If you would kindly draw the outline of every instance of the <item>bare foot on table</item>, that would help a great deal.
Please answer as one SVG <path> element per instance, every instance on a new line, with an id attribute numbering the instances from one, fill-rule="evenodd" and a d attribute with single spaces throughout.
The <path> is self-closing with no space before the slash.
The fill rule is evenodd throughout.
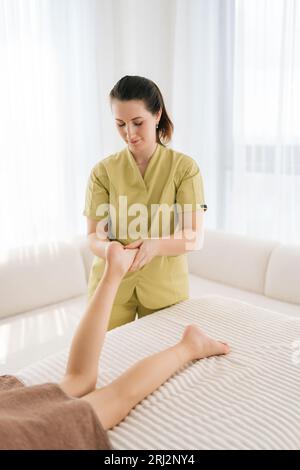
<path id="1" fill-rule="evenodd" d="M 201 359 L 216 355 L 221 355 L 230 353 L 230 348 L 228 344 L 220 341 L 215 340 L 207 335 L 196 325 L 188 325 L 185 329 L 182 338 L 181 342 L 187 347 L 190 354 L 191 360 Z"/>

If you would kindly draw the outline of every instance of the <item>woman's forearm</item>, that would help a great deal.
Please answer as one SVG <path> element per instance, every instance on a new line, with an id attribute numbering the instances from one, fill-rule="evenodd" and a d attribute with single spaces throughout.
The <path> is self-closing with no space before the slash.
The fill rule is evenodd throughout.
<path id="1" fill-rule="evenodd" d="M 95 255 L 101 258 L 106 259 L 106 249 L 110 241 L 108 238 L 99 239 L 99 238 L 96 233 L 93 233 L 88 235 L 88 241 L 89 247 L 93 253 Z"/>
<path id="2" fill-rule="evenodd" d="M 173 235 L 168 238 L 162 238 L 157 240 L 158 244 L 157 256 L 177 256 L 186 253 L 190 251 L 200 250 L 203 244 L 201 239 L 197 233 L 191 229 L 186 229 L 183 231 L 177 232 Z"/>

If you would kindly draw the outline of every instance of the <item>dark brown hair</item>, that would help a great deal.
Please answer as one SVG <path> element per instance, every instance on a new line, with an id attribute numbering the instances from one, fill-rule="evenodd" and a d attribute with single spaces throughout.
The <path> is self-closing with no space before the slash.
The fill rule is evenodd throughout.
<path id="1" fill-rule="evenodd" d="M 142 100 L 147 110 L 154 115 L 155 115 L 162 109 L 161 117 L 156 132 L 156 141 L 161 144 L 164 145 L 168 144 L 172 137 L 174 126 L 167 113 L 162 95 L 157 85 L 152 81 L 146 78 L 139 76 L 130 76 L 126 75 L 119 80 L 112 89 L 109 94 L 110 100 L 116 99 L 121 101 L 138 100 Z"/>

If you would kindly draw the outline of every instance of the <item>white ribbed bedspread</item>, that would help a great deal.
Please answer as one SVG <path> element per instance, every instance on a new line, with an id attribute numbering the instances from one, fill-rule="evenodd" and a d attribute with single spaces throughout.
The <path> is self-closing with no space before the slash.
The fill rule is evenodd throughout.
<path id="1" fill-rule="evenodd" d="M 292 318 L 236 300 L 218 296 L 209 295 L 186 301 L 114 330 L 108 333 L 100 362 L 98 386 L 105 385 L 138 360 L 173 344 L 179 339 L 185 326 L 190 323 L 198 324 L 210 335 L 217 339 L 227 341 L 231 346 L 231 353 L 225 356 L 213 357 L 188 364 L 151 395 L 137 406 L 121 424 L 109 432 L 109 437 L 115 449 L 300 449 L 300 356 L 297 352 L 295 341 L 299 341 L 298 349 L 300 349 L 300 319 Z M 66 350 L 18 372 L 17 376 L 28 385 L 52 381 L 59 381 L 63 375 L 68 351 Z"/>

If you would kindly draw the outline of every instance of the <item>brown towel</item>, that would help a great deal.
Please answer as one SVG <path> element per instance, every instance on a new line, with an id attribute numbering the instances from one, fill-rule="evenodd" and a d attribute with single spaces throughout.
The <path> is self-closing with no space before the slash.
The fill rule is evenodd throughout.
<path id="1" fill-rule="evenodd" d="M 68 396 L 57 384 L 49 383 L 27 387 L 14 376 L 0 376 L 0 449 L 11 450 L 43 450 L 47 449 L 56 450 L 78 449 L 85 450 L 111 449 L 107 435 L 91 405 L 86 401 Z"/>

